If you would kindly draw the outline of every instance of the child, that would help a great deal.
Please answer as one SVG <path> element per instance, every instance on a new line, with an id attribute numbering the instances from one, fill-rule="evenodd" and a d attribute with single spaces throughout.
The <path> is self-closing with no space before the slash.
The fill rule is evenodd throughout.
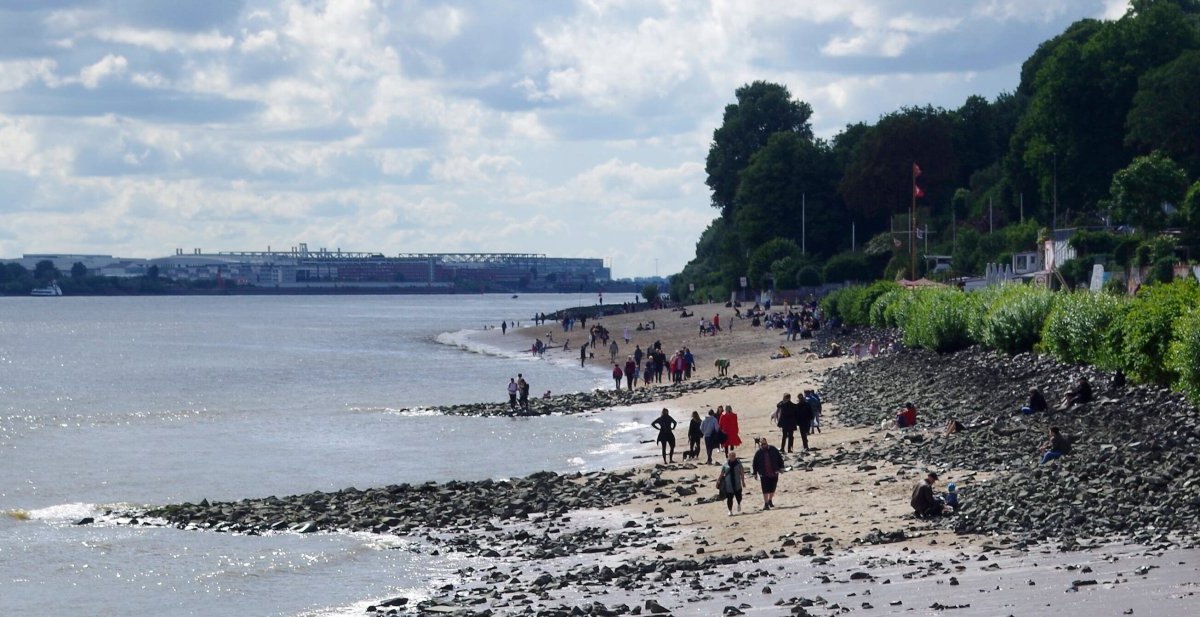
<path id="1" fill-rule="evenodd" d="M 956 484 L 950 482 L 947 486 L 947 492 L 945 496 L 945 504 L 957 511 L 959 507 L 959 502 Z"/>

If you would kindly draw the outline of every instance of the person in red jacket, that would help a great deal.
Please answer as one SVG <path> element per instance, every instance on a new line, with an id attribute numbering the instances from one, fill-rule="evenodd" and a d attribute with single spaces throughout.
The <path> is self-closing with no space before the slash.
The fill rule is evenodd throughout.
<path id="1" fill-rule="evenodd" d="M 725 412 L 718 417 L 718 426 L 720 431 L 727 436 L 721 445 L 726 453 L 742 444 L 739 434 L 738 415 L 733 411 L 732 406 L 726 406 Z"/>
<path id="2" fill-rule="evenodd" d="M 901 410 L 896 416 L 896 424 L 897 428 L 914 427 L 917 421 L 917 410 L 915 406 L 912 402 L 907 402 Z"/>
<path id="3" fill-rule="evenodd" d="M 619 391 L 621 387 L 621 383 L 623 376 L 623 372 L 620 366 L 614 363 L 613 366 L 612 376 L 615 382 L 615 389 Z"/>

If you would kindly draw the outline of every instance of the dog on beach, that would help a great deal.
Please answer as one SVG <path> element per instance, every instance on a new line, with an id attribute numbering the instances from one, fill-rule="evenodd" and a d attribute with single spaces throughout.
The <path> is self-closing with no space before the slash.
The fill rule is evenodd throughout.
<path id="1" fill-rule="evenodd" d="M 694 459 L 698 459 L 699 452 L 694 452 L 684 451 L 682 454 L 682 460 Z"/>
<path id="2" fill-rule="evenodd" d="M 803 356 L 803 361 L 814 361 L 820 358 L 816 353 L 808 353 Z"/>

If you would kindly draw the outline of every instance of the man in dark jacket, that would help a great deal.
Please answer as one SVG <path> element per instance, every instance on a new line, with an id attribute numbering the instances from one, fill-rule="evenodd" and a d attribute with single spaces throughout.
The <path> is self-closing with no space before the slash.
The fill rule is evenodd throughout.
<path id="1" fill-rule="evenodd" d="M 916 486 L 912 494 L 911 505 L 918 518 L 940 516 L 946 512 L 946 506 L 943 500 L 934 495 L 933 486 L 939 478 L 936 473 L 930 472 L 925 479 Z"/>
<path id="2" fill-rule="evenodd" d="M 792 453 L 794 443 L 794 433 L 800 422 L 800 408 L 791 398 L 791 394 L 784 394 L 783 399 L 779 402 L 775 413 L 777 426 L 781 429 L 782 435 L 781 444 L 778 450 Z"/>
<path id="3" fill-rule="evenodd" d="M 777 487 L 778 478 L 783 469 L 784 461 L 780 451 L 768 443 L 766 438 L 756 438 L 758 448 L 752 461 L 752 474 L 760 478 L 764 500 L 764 510 L 773 508 L 773 497 Z"/>
<path id="4" fill-rule="evenodd" d="M 809 451 L 809 446 L 808 438 L 814 419 L 814 411 L 809 402 L 802 396 L 798 397 L 797 410 L 797 421 L 801 436 L 804 451 Z"/>

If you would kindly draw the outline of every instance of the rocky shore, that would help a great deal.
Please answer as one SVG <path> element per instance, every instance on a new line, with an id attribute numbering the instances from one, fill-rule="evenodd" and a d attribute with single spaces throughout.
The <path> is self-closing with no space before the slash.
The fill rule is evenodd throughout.
<path id="1" fill-rule="evenodd" d="M 610 408 L 671 400 L 693 392 L 752 385 L 766 379 L 760 375 L 744 376 L 733 376 L 701 379 L 695 378 L 676 384 L 664 383 L 648 387 L 637 387 L 633 389 L 597 389 L 589 392 L 571 393 L 544 398 L 530 399 L 530 411 L 513 410 L 507 402 L 479 403 L 428 407 L 417 410 L 405 409 L 400 412 L 419 411 L 432 411 L 440 414 L 460 416 L 531 416 L 555 414 L 573 414 Z"/>
<path id="2" fill-rule="evenodd" d="M 921 412 L 918 428 L 885 431 L 879 439 L 842 460 L 860 462 L 883 459 L 899 464 L 920 464 L 935 470 L 991 472 L 995 476 L 963 496 L 968 505 L 962 513 L 939 522 L 962 533 L 1003 533 L 1029 540 L 1057 539 L 1069 546 L 1084 538 L 1119 538 L 1146 544 L 1177 542 L 1194 545 L 1200 538 L 1200 468 L 1196 466 L 1200 443 L 1200 413 L 1180 395 L 1158 387 L 1125 385 L 1095 368 L 1067 366 L 1043 356 L 1025 354 L 1014 357 L 973 349 L 945 356 L 918 350 L 886 355 L 872 361 L 845 365 L 829 373 L 825 390 L 830 401 L 838 405 L 840 422 L 867 426 L 878 425 L 906 401 L 913 401 Z M 1029 415 L 1016 413 L 1033 387 L 1041 388 L 1053 408 L 1067 388 L 1080 376 L 1092 382 L 1096 399 L 1068 410 Z M 1053 424 L 1073 438 L 1072 454 L 1045 465 L 1038 465 L 1038 449 Z M 943 428 L 952 417 L 964 423 L 966 431 L 945 435 Z"/>
<path id="3" fill-rule="evenodd" d="M 1200 477 L 1195 466 L 1200 437 L 1197 409 L 1163 389 L 1115 384 L 1111 375 L 1029 354 L 1011 358 L 975 349 L 948 355 L 889 348 L 880 358 L 812 360 L 794 344 L 792 359 L 771 360 L 779 334 L 737 324 L 737 333 L 692 344 L 704 357 L 732 357 L 743 377 L 694 379 L 678 386 L 596 391 L 534 401 L 534 414 L 573 413 L 663 401 L 679 412 L 733 403 L 742 417 L 742 438 L 779 436 L 768 417 L 781 393 L 816 387 L 827 399 L 823 433 L 811 435 L 812 451 L 787 453 L 775 510 L 756 507 L 757 482 L 748 480 L 744 510 L 730 517 L 712 489 L 716 468 L 692 461 L 645 465 L 627 471 L 563 475 L 542 472 L 518 479 L 415 484 L 217 503 L 180 504 L 108 515 L 122 523 L 248 534 L 363 531 L 409 538 L 408 551 L 461 554 L 477 561 L 428 596 L 381 598 L 365 610 L 368 615 L 520 615 L 775 614 L 830 617 L 860 610 L 866 614 L 935 614 L 967 608 L 962 614 L 1030 615 L 1064 611 L 1070 614 L 1120 607 L 1124 614 L 1184 615 L 1198 553 L 1191 549 L 1200 534 Z M 907 502 L 913 484 L 930 468 L 959 480 L 966 506 L 960 514 L 932 521 L 913 519 Z M 1069 411 L 1029 416 L 1015 414 L 1031 387 L 1041 387 L 1052 405 L 1078 375 L 1091 379 L 1096 399 Z M 1052 423 L 1076 438 L 1072 454 L 1038 467 L 1038 449 Z M 893 341 L 896 333 L 856 331 L 802 343 L 814 351 L 871 340 Z M 919 426 L 902 431 L 879 426 L 906 400 L 920 408 Z M 507 403 L 432 408 L 447 415 L 511 415 Z M 941 430 L 950 418 L 961 420 L 967 430 L 949 436 Z M 1114 542 L 1138 545 L 1114 549 Z"/>

